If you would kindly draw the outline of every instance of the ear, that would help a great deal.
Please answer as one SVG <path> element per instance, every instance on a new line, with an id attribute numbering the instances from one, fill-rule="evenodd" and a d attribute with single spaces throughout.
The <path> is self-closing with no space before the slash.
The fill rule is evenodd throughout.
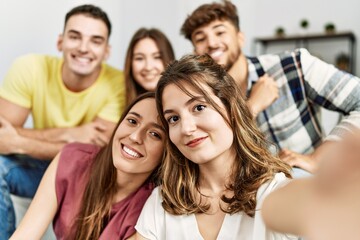
<path id="1" fill-rule="evenodd" d="M 103 59 L 103 61 L 106 61 L 110 56 L 111 49 L 111 45 L 109 44 L 107 44 L 105 52 Z"/>
<path id="2" fill-rule="evenodd" d="M 241 50 L 244 46 L 245 42 L 245 36 L 243 32 L 239 31 L 237 33 L 237 37 L 238 43 L 240 47 Z"/>
<path id="3" fill-rule="evenodd" d="M 63 34 L 59 34 L 57 42 L 57 48 L 61 53 L 62 49 L 63 39 Z"/>

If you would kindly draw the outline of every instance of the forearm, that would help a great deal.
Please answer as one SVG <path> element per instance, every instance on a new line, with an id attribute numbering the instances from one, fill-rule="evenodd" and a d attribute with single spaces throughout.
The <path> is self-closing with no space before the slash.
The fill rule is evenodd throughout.
<path id="1" fill-rule="evenodd" d="M 319 166 L 322 161 L 326 161 L 328 157 L 330 157 L 333 148 L 336 143 L 337 145 L 337 142 L 333 141 L 324 141 L 321 145 L 316 148 L 315 151 L 311 154 L 311 158 L 314 163 L 314 166 L 313 173 L 316 173 L 318 170 Z"/>
<path id="2" fill-rule="evenodd" d="M 56 194 L 55 187 L 55 180 L 58 163 L 60 155 L 57 155 L 49 166 L 44 175 L 41 181 L 37 191 L 24 217 L 17 228 L 15 232 L 10 239 L 12 240 L 21 239 L 41 239 L 42 235 L 45 233 L 46 229 L 51 223 L 56 213 L 58 207 Z"/>
<path id="3" fill-rule="evenodd" d="M 16 128 L 18 134 L 24 137 L 37 140 L 49 142 L 58 143 L 63 142 L 61 143 L 67 142 L 67 134 L 70 128 L 59 128 L 39 129 L 18 128 Z"/>
<path id="4" fill-rule="evenodd" d="M 308 178 L 300 179 L 293 180 L 286 185 L 274 191 L 267 196 L 264 201 L 261 208 L 261 213 L 266 226 L 273 231 L 298 235 L 303 234 L 306 220 L 311 215 L 308 210 L 309 202 L 309 196 L 311 189 L 311 185 L 312 179 Z"/>
<path id="5" fill-rule="evenodd" d="M 65 143 L 58 142 L 58 143 L 43 141 L 35 139 L 19 136 L 17 140 L 12 144 L 14 144 L 12 153 L 19 154 L 25 154 L 37 159 L 46 160 L 52 160 L 65 144 Z"/>

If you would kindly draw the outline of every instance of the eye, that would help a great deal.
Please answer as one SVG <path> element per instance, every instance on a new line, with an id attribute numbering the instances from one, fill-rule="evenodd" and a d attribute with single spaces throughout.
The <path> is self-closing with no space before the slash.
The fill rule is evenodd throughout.
<path id="1" fill-rule="evenodd" d="M 206 38 L 197 38 L 196 40 L 195 38 L 195 43 L 200 43 L 206 40 L 204 39 Z"/>
<path id="2" fill-rule="evenodd" d="M 194 111 L 199 111 L 197 112 L 203 111 L 206 107 L 206 106 L 202 104 L 199 104 L 194 107 Z"/>
<path id="3" fill-rule="evenodd" d="M 141 57 L 134 57 L 133 60 L 136 61 L 141 61 L 145 58 Z"/>
<path id="4" fill-rule="evenodd" d="M 154 59 L 158 60 L 162 60 L 162 58 L 160 54 L 159 56 L 155 56 Z"/>
<path id="5" fill-rule="evenodd" d="M 97 44 L 95 45 L 100 45 L 104 42 L 103 41 L 99 39 L 95 39 L 91 41 L 93 42 L 91 43 Z"/>
<path id="6" fill-rule="evenodd" d="M 225 34 L 225 31 L 221 31 L 216 33 L 217 36 L 221 36 L 221 35 Z"/>
<path id="7" fill-rule="evenodd" d="M 158 133 L 154 131 L 152 131 L 149 133 L 153 136 L 158 139 L 162 139 L 161 135 Z"/>
<path id="8" fill-rule="evenodd" d="M 81 38 L 77 35 L 69 35 L 69 38 L 73 40 L 76 40 Z"/>
<path id="9" fill-rule="evenodd" d="M 127 121 L 132 125 L 136 125 L 137 123 L 137 121 L 136 120 L 132 118 L 128 118 Z"/>
<path id="10" fill-rule="evenodd" d="M 179 117 L 177 116 L 169 116 L 171 117 L 167 118 L 167 122 L 170 124 L 172 124 L 176 123 L 179 119 Z"/>

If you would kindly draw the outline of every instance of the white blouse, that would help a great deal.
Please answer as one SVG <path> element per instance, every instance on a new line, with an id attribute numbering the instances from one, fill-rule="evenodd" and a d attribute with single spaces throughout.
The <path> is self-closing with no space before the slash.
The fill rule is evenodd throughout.
<path id="1" fill-rule="evenodd" d="M 184 215 L 171 215 L 163 209 L 161 204 L 162 200 L 159 186 L 153 190 L 153 191 L 142 210 L 141 214 L 135 227 L 138 233 L 149 240 L 161 239 L 167 240 L 178 239 L 204 240 L 199 231 L 195 215 L 196 214 Z M 268 194 L 278 187 L 284 185 L 288 180 L 282 172 L 275 175 L 274 179 L 262 185 L 257 192 L 257 209 L 253 218 L 242 212 L 231 215 L 230 214 L 226 214 L 217 239 L 222 240 L 233 240 L 237 239 L 246 240 L 274 240 L 297 239 L 297 237 L 273 232 L 267 229 L 262 219 L 260 209 L 263 201 Z"/>

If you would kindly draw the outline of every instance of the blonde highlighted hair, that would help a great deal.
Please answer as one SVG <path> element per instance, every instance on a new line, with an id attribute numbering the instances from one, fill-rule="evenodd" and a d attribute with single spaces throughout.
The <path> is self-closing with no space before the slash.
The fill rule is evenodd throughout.
<path id="1" fill-rule="evenodd" d="M 193 55 L 187 55 L 167 67 L 159 81 L 156 93 L 156 102 L 160 117 L 169 139 L 169 126 L 163 114 L 162 94 L 167 85 L 174 84 L 190 96 L 192 95 L 186 90 L 185 86 L 189 86 L 198 93 L 204 96 L 205 100 L 217 110 L 232 129 L 234 136 L 232 147 L 236 156 L 226 188 L 234 193 L 233 197 L 222 196 L 222 201 L 226 203 L 228 207 L 222 210 L 227 213 L 233 214 L 242 211 L 252 217 L 255 211 L 257 191 L 261 185 L 273 178 L 276 173 L 283 172 L 290 178 L 290 166 L 273 156 L 268 149 L 270 145 L 266 140 L 256 125 L 251 113 L 246 104 L 240 89 L 230 75 L 208 55 L 197 56 Z M 199 193 L 199 166 L 183 155 L 172 142 L 168 141 L 166 145 L 167 155 L 161 167 L 163 206 L 167 212 L 177 215 L 206 212 L 210 207 L 207 203 L 201 202 L 196 197 Z M 225 108 L 226 112 L 212 100 L 204 85 L 210 88 L 213 94 L 221 100 Z"/>

